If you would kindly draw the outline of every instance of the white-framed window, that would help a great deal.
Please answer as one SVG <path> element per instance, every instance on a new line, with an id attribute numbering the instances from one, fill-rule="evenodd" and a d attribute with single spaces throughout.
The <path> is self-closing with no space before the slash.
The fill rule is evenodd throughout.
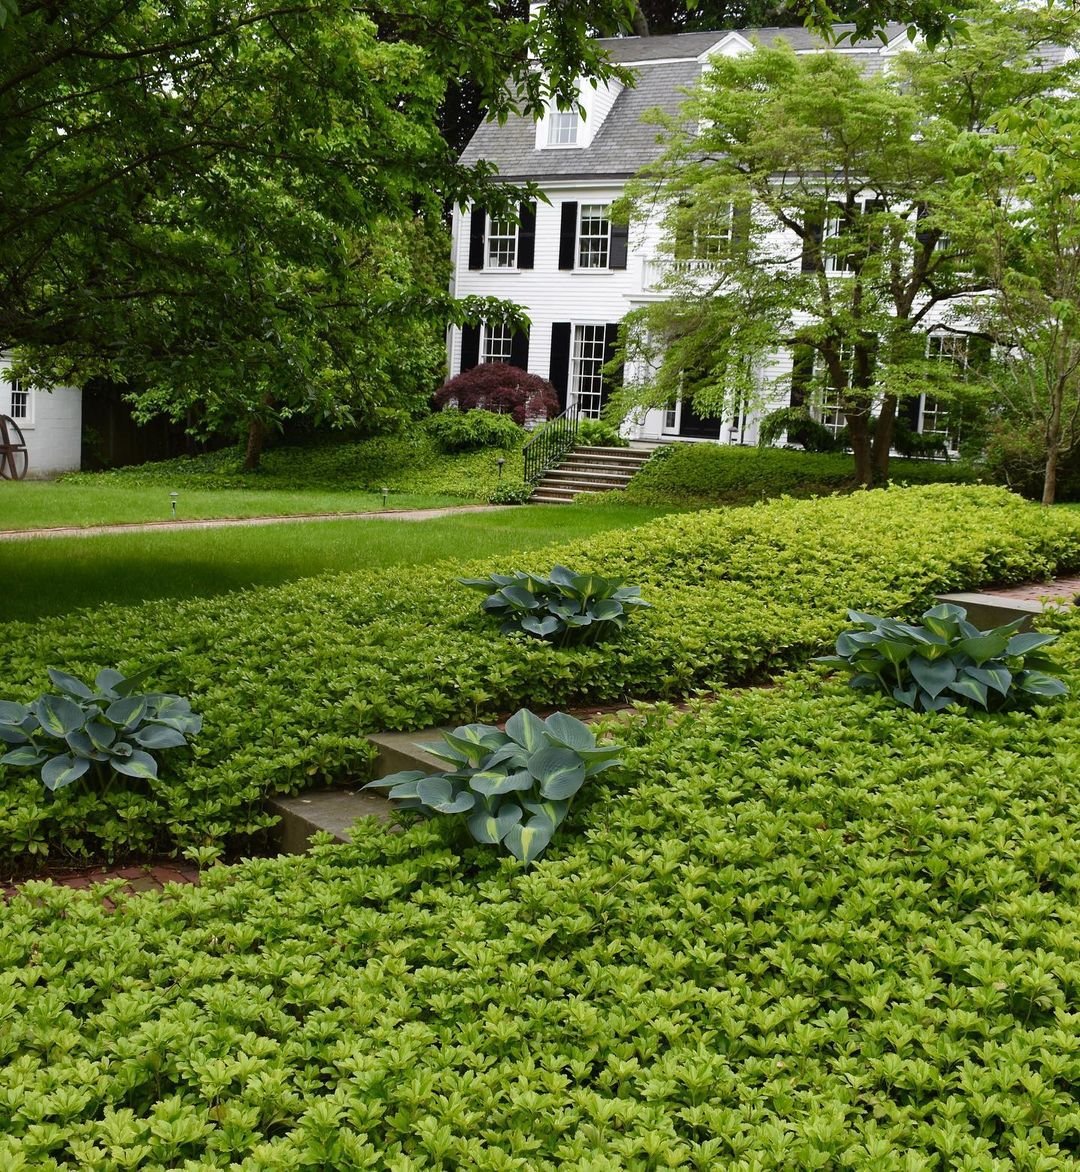
<path id="1" fill-rule="evenodd" d="M 481 363 L 509 363 L 512 350 L 512 332 L 508 325 L 502 324 L 484 325 L 482 337 Z"/>
<path id="2" fill-rule="evenodd" d="M 968 337 L 962 334 L 932 333 L 927 336 L 927 359 L 951 363 L 955 368 L 957 377 L 962 377 L 966 374 L 968 366 Z"/>
<path id="3" fill-rule="evenodd" d="M 951 404 L 931 395 L 923 395 L 920 404 L 918 431 L 924 435 L 934 435 L 942 437 L 950 448 L 957 448 L 960 438 Z M 927 359 L 952 366 L 955 378 L 966 379 L 969 360 L 969 339 L 965 334 L 933 333 L 927 336 Z"/>
<path id="4" fill-rule="evenodd" d="M 7 392 L 0 400 L 0 412 L 6 414 L 22 427 L 32 423 L 32 399 L 29 389 L 25 388 L 19 380 L 9 379 L 4 384 Z"/>
<path id="5" fill-rule="evenodd" d="M 578 252 L 578 267 L 584 269 L 607 269 L 609 261 L 610 229 L 609 206 L 605 204 L 581 204 L 579 216 Z"/>
<path id="6" fill-rule="evenodd" d="M 815 350 L 814 367 L 815 379 L 821 384 L 820 402 L 818 413 L 818 421 L 835 436 L 847 426 L 846 416 L 843 404 L 846 388 L 836 386 L 834 381 L 829 376 L 828 369 L 820 352 Z M 842 343 L 840 347 L 840 361 L 850 383 L 853 365 L 854 349 L 848 344 Z"/>
<path id="7" fill-rule="evenodd" d="M 486 259 L 487 267 L 496 269 L 513 268 L 517 267 L 518 225 L 511 219 L 489 217 L 487 237 L 487 246 Z"/>
<path id="8" fill-rule="evenodd" d="M 605 324 L 587 324 L 574 326 L 571 356 L 570 377 L 570 395 L 579 408 L 580 417 L 599 418 L 601 413 L 603 388 L 603 371 L 605 348 L 606 328 Z"/>
<path id="9" fill-rule="evenodd" d="M 577 144 L 580 119 L 577 111 L 563 111 L 553 110 L 549 116 L 548 131 L 548 146 L 573 146 Z"/>

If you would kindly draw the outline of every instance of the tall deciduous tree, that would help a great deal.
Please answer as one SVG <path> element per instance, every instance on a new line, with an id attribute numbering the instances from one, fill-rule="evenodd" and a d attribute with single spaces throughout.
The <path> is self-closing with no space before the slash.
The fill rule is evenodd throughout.
<path id="1" fill-rule="evenodd" d="M 47 384 L 105 373 L 140 389 L 144 409 L 198 405 L 207 418 L 247 418 L 256 432 L 283 412 L 302 410 L 337 417 L 392 398 L 417 358 L 419 335 L 459 313 L 446 296 L 442 219 L 447 202 L 498 198 L 483 168 L 462 169 L 440 131 L 440 108 L 454 79 L 468 74 L 493 116 L 540 108 L 550 96 L 572 101 L 578 75 L 604 76 L 611 70 L 588 35 L 594 24 L 629 27 L 632 5 L 619 0 L 550 3 L 538 20 L 510 19 L 483 0 L 448 6 L 438 0 L 188 0 L 181 4 L 142 0 L 23 0 L 5 27 L 0 67 L 0 350 L 18 348 L 32 376 Z"/>
<path id="2" fill-rule="evenodd" d="M 981 130 L 995 110 L 1035 91 L 1050 92 L 1070 69 L 1057 60 L 1032 69 L 1040 48 L 1069 31 L 1060 22 L 1020 7 L 995 6 L 973 23 L 968 37 L 946 46 L 904 55 L 887 75 L 867 76 L 840 54 L 797 55 L 785 48 L 757 48 L 747 55 L 713 62 L 679 123 L 668 124 L 669 151 L 635 193 L 639 215 L 652 203 L 663 211 L 677 257 L 681 240 L 705 263 L 674 266 L 670 301 L 646 307 L 632 318 L 627 349 L 640 363 L 660 365 L 652 384 L 632 390 L 639 402 L 660 403 L 681 395 L 705 414 L 718 414 L 756 387 L 761 354 L 786 348 L 796 355 L 795 374 L 828 389 L 845 415 L 859 484 L 885 482 L 899 401 L 939 390 L 926 364 L 926 333 L 936 322 L 971 331 L 965 310 L 972 296 L 989 288 L 989 278 L 950 234 L 958 181 L 956 148 L 967 133 Z"/>

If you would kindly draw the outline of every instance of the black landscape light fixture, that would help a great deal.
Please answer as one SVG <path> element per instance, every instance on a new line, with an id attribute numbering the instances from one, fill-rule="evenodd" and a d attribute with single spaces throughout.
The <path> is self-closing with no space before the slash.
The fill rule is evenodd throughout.
<path id="1" fill-rule="evenodd" d="M 384 510 L 388 507 L 388 497 L 389 489 L 386 485 L 381 488 L 382 500 L 382 506 Z"/>
<path id="2" fill-rule="evenodd" d="M 501 482 L 505 463 L 506 461 L 504 456 L 500 456 L 497 458 L 498 474 L 498 482 Z"/>
<path id="3" fill-rule="evenodd" d="M 173 491 L 169 493 L 171 504 L 171 513 L 172 519 L 176 519 L 177 513 L 177 506 L 178 492 Z"/>

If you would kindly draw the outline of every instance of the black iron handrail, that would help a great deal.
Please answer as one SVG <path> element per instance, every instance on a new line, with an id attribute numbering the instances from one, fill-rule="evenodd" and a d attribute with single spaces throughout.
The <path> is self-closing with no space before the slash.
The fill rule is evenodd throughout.
<path id="1" fill-rule="evenodd" d="M 524 480 L 530 484 L 538 480 L 548 469 L 556 465 L 573 449 L 577 442 L 579 410 L 576 403 L 571 405 L 560 415 L 542 425 L 523 447 L 524 469 Z"/>

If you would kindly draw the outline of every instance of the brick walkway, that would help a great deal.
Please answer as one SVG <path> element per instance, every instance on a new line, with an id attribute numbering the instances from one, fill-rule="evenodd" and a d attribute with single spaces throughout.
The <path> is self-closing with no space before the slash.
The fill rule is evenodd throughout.
<path id="1" fill-rule="evenodd" d="M 1080 593 L 1080 576 L 1054 578 L 1048 582 L 1036 583 L 1027 583 L 1016 586 L 985 589 L 979 592 L 992 596 L 1024 601 L 1054 603 L 1058 605 L 1071 605 Z"/>
<path id="2" fill-rule="evenodd" d="M 87 890 L 93 885 L 116 879 L 125 880 L 123 890 L 129 893 L 137 893 L 162 890 L 166 883 L 193 885 L 199 883 L 199 869 L 192 865 L 171 861 L 160 863 L 149 863 L 119 868 L 106 866 L 75 868 L 44 873 L 36 878 L 51 880 L 55 885 Z M 0 889 L 4 898 L 10 898 L 26 880 L 6 884 Z"/>

